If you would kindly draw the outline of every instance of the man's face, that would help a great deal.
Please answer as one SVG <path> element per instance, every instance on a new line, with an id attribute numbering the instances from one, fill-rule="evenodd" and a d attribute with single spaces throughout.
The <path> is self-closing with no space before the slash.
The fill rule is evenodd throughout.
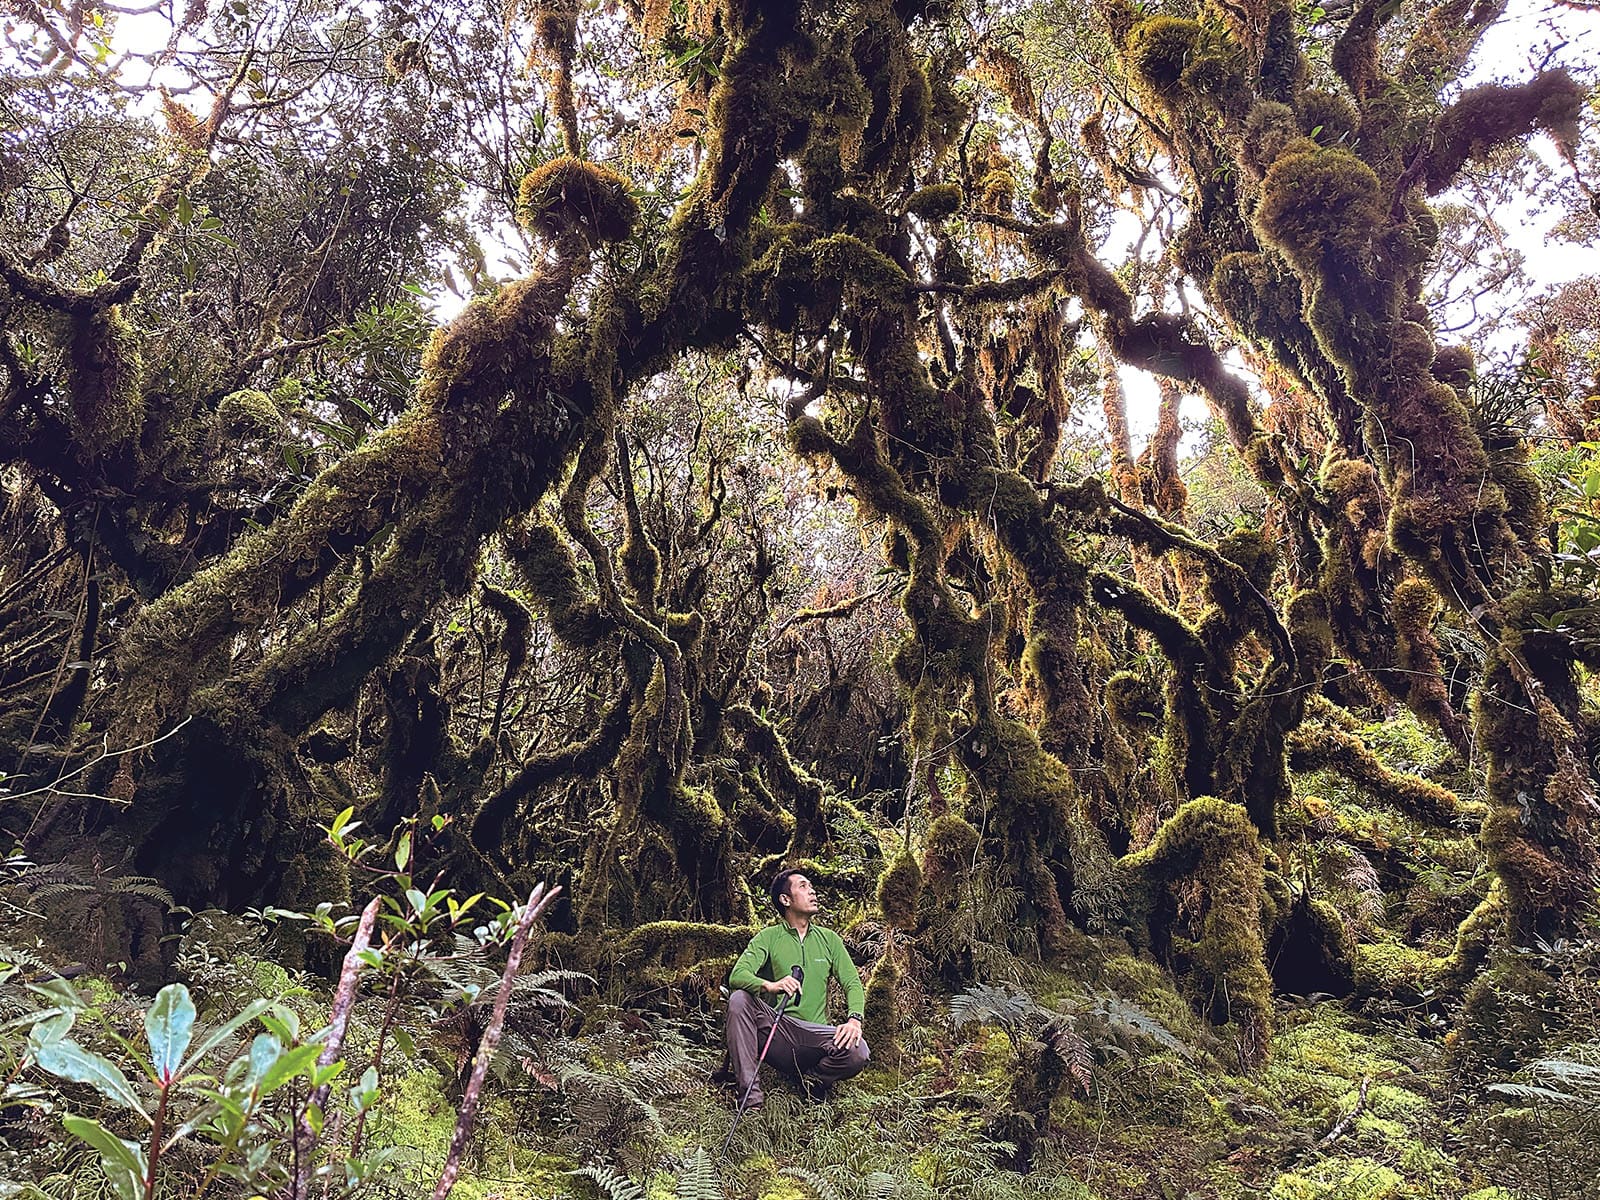
<path id="1" fill-rule="evenodd" d="M 785 909 L 786 914 L 806 916 L 814 915 L 818 911 L 819 905 L 814 887 L 810 880 L 799 874 L 789 876 L 788 887 L 789 904 Z"/>

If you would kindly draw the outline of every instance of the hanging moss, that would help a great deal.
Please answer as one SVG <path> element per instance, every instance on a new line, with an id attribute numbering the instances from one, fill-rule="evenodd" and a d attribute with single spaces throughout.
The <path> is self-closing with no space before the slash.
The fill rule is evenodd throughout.
<path id="1" fill-rule="evenodd" d="M 908 932 L 915 929 L 919 921 L 918 912 L 923 884 L 922 872 L 914 856 L 908 851 L 902 853 L 884 872 L 878 883 L 877 900 L 886 922 L 893 927 Z"/>

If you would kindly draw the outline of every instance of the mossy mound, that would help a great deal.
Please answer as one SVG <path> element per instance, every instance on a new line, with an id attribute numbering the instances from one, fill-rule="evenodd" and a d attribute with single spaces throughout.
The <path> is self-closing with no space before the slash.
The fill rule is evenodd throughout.
<path id="1" fill-rule="evenodd" d="M 518 213 L 527 228 L 553 238 L 570 229 L 582 230 L 592 241 L 609 242 L 627 239 L 640 211 L 626 179 L 608 168 L 565 156 L 544 164 L 525 175 L 518 191 Z"/>
<path id="2" fill-rule="evenodd" d="M 1365 254 L 1386 219 L 1385 195 L 1376 173 L 1354 154 L 1339 148 L 1324 149 L 1304 140 L 1289 146 L 1270 168 L 1262 184 L 1261 199 L 1255 215 L 1256 228 L 1263 241 L 1280 251 L 1301 273 L 1312 277 L 1328 259 L 1352 263 Z"/>

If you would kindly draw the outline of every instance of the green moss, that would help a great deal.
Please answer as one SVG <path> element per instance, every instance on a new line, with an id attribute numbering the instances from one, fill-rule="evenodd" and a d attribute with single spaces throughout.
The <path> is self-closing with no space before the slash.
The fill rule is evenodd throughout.
<path id="1" fill-rule="evenodd" d="M 1351 152 L 1337 148 L 1324 149 L 1309 143 L 1296 143 L 1273 163 L 1264 180 L 1255 219 L 1256 230 L 1264 242 L 1278 250 L 1303 274 L 1315 274 L 1328 260 L 1352 264 L 1364 254 L 1387 219 L 1387 206 L 1383 188 L 1374 171 Z"/>
<path id="2" fill-rule="evenodd" d="M 912 193 L 906 202 L 906 212 L 928 221 L 942 221 L 954 215 L 960 210 L 964 197 L 961 187 L 953 183 L 939 183 L 923 187 Z"/>
<path id="3" fill-rule="evenodd" d="M 901 973 L 890 952 L 886 952 L 873 968 L 865 988 L 865 1011 L 863 1015 L 863 1032 L 872 1054 L 874 1063 L 891 1068 L 900 1063 L 900 1016 L 896 999 Z"/>
<path id="4" fill-rule="evenodd" d="M 687 967 L 704 960 L 741 952 L 758 929 L 749 925 L 721 925 L 702 922 L 668 920 L 652 922 L 633 928 L 616 942 L 617 961 L 628 966 L 643 963 Z"/>
<path id="5" fill-rule="evenodd" d="M 640 211 L 627 181 L 613 170 L 566 156 L 549 161 L 524 176 L 518 192 L 518 215 L 530 229 L 553 238 L 570 229 L 579 229 L 596 242 L 618 241 L 628 237 Z"/>
<path id="6" fill-rule="evenodd" d="M 283 415 L 268 394 L 255 389 L 244 389 L 228 394 L 218 404 L 217 415 L 219 424 L 224 434 L 230 438 L 240 440 L 268 438 L 280 431 L 283 425 Z"/>
<path id="7" fill-rule="evenodd" d="M 1303 133 L 1323 146 L 1346 145 L 1355 134 L 1359 118 L 1355 106 L 1342 94 L 1316 89 L 1307 89 L 1300 93 L 1295 103 Z"/>
<path id="8" fill-rule="evenodd" d="M 65 376 L 72 416 L 80 444 L 104 451 L 113 449 L 135 438 L 145 418 L 143 339 L 117 305 L 70 316 Z"/>
<path id="9" fill-rule="evenodd" d="M 1191 963 L 1208 989 L 1207 1006 L 1216 1016 L 1239 1023 L 1242 1060 L 1251 1065 L 1266 1058 L 1272 1022 L 1272 984 L 1265 965 L 1261 910 L 1265 884 L 1261 850 L 1254 825 L 1243 807 L 1210 798 L 1190 800 L 1162 825 L 1151 845 L 1121 861 L 1147 925 L 1175 962 Z M 1190 941 L 1177 926 L 1181 923 L 1172 890 L 1199 886 L 1206 898 L 1197 936 Z"/>
<path id="10" fill-rule="evenodd" d="M 974 826 L 958 815 L 946 813 L 931 821 L 925 840 L 922 873 L 925 884 L 935 896 L 945 900 L 953 894 L 958 883 L 969 875 L 974 865 L 981 836 Z"/>
<path id="11" fill-rule="evenodd" d="M 887 923 L 899 929 L 908 931 L 914 929 L 918 923 L 918 909 L 921 897 L 923 881 L 922 872 L 914 856 L 905 851 L 885 871 L 879 881 L 877 892 L 878 903 Z"/>
<path id="12" fill-rule="evenodd" d="M 1538 1055 L 1551 1036 L 1564 1025 L 1559 986 L 1550 976 L 1526 961 L 1510 957 L 1494 964 L 1474 980 L 1464 994 L 1456 1026 L 1453 1050 L 1469 1061 L 1507 1071 L 1514 1070 Z"/>
<path id="13" fill-rule="evenodd" d="M 1391 1167 L 1364 1157 L 1334 1156 L 1303 1170 L 1285 1173 L 1274 1181 L 1267 1195 L 1270 1200 L 1397 1200 L 1414 1194 L 1401 1175 Z"/>
<path id="14" fill-rule="evenodd" d="M 1113 721 L 1127 729 L 1152 734 L 1160 727 L 1165 715 L 1165 702 L 1159 690 L 1145 678 L 1130 671 L 1121 671 L 1111 676 L 1105 684 L 1104 703 L 1107 714 Z"/>

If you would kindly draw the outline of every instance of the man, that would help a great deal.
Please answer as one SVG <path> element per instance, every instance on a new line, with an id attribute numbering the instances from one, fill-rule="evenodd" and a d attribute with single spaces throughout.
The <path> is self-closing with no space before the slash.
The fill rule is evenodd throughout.
<path id="1" fill-rule="evenodd" d="M 825 1087 L 858 1074 L 869 1060 L 869 1049 L 862 1036 L 861 1025 L 865 996 L 860 976 L 837 933 L 811 923 L 819 908 L 813 883 L 797 870 L 783 870 L 773 880 L 769 895 L 780 920 L 757 933 L 732 967 L 727 1022 L 727 1041 L 739 1096 L 757 1079 L 758 1056 L 776 1019 L 777 1026 L 766 1060 L 796 1076 L 807 1073 Z M 829 977 L 837 978 L 846 992 L 848 1018 L 841 1026 L 825 1024 Z M 764 1098 L 758 1083 L 749 1093 L 748 1108 L 760 1107 Z M 774 1012 L 775 999 L 786 992 L 790 998 L 781 1017 Z M 803 982 L 795 980 L 790 972 L 795 965 L 803 967 Z"/>

